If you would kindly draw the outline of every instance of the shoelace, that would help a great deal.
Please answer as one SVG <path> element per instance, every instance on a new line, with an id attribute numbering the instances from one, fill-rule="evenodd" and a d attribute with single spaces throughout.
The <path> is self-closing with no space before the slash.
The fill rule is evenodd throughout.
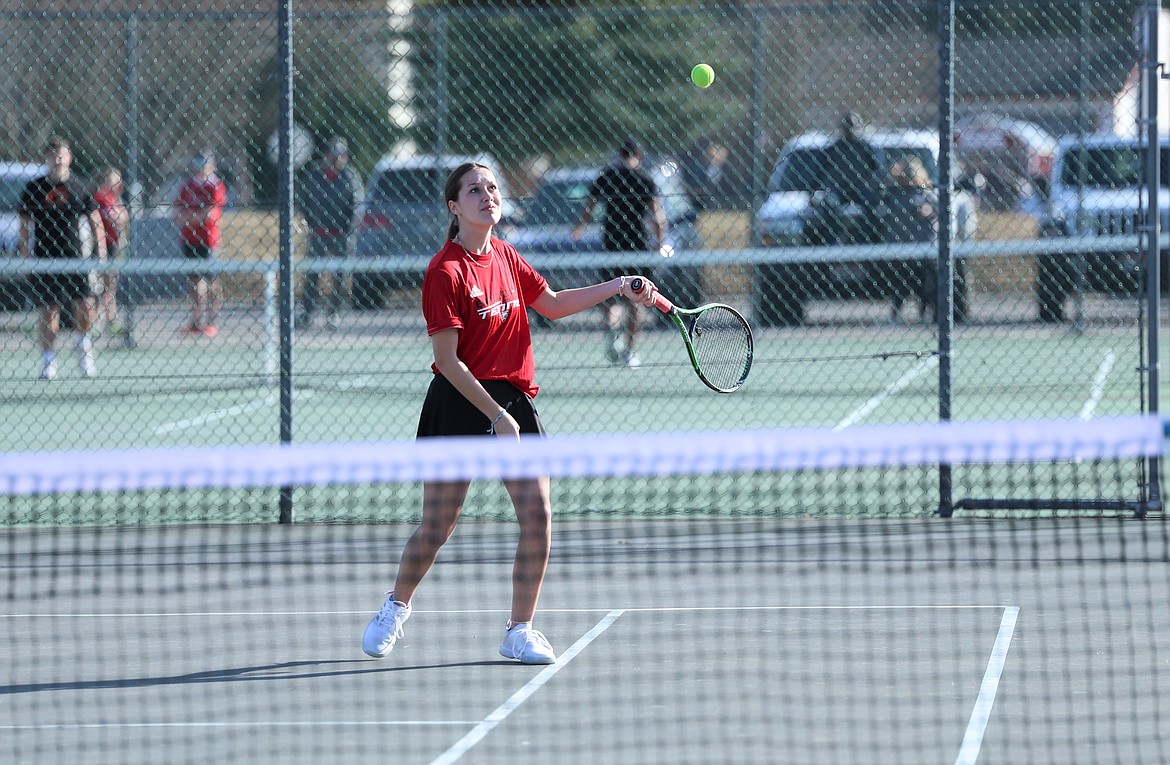
<path id="1" fill-rule="evenodd" d="M 405 618 L 399 620 L 395 617 L 397 613 L 409 614 L 409 607 L 402 609 L 397 607 L 395 602 L 391 600 L 387 600 L 377 615 L 377 620 L 381 625 L 393 622 L 395 637 L 400 639 L 404 637 L 404 630 L 403 625 Z"/>

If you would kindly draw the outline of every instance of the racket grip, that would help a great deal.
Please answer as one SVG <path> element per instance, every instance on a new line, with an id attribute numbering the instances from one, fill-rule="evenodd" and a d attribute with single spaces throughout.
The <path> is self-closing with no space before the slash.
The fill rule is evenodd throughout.
<path id="1" fill-rule="evenodd" d="M 673 303 L 659 292 L 655 297 L 654 306 L 664 313 L 670 313 L 674 308 Z M 630 284 L 631 291 L 636 294 L 640 294 L 644 288 L 645 284 L 644 280 L 640 277 L 635 277 Z"/>

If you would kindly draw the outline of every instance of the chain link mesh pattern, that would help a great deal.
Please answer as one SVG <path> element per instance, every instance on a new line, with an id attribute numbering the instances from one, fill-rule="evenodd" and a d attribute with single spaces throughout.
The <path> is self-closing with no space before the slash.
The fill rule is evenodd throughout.
<path id="1" fill-rule="evenodd" d="M 418 301 L 422 270 L 448 225 L 440 188 L 460 156 L 488 161 L 509 192 L 500 231 L 558 288 L 588 283 L 617 266 L 645 273 L 678 305 L 725 301 L 750 315 L 758 346 L 752 380 L 734 397 L 716 398 L 689 375 L 685 354 L 667 320 L 649 316 L 638 340 L 639 369 L 610 364 L 602 320 L 596 310 L 554 323 L 533 315 L 542 413 L 556 432 L 930 421 L 940 410 L 938 299 L 953 291 L 954 417 L 966 419 L 1122 415 L 1144 407 L 1143 292 L 1139 62 L 1134 3 L 1069 2 L 959 3 L 954 35 L 954 158 L 949 189 L 941 189 L 939 4 L 908 2 L 502 10 L 376 2 L 297 2 L 293 9 L 295 217 L 293 395 L 296 440 L 406 439 L 412 437 L 431 359 Z M 271 3 L 176 2 L 4 3 L 0 78 L 4 256 L 0 279 L 0 449 L 11 450 L 275 441 L 279 433 L 279 401 L 278 22 Z M 665 207 L 675 258 L 664 260 L 649 233 L 644 253 L 605 253 L 598 224 L 571 235 L 591 183 L 626 138 L 638 140 Z M 73 218 L 82 259 L 21 258 L 21 199 L 31 178 L 44 174 L 49 137 L 62 136 L 71 144 L 71 175 L 85 199 Z M 80 309 L 61 305 L 53 381 L 43 381 L 49 313 L 38 282 L 85 282 Z M 99 264 L 89 201 L 112 169 L 125 222 L 111 224 L 108 260 Z M 181 229 L 216 193 L 189 179 L 209 168 L 223 184 L 217 239 Z M 715 84 L 697 89 L 687 75 L 699 61 L 714 66 Z M 939 275 L 938 237 L 951 241 L 956 264 Z M 74 332 L 93 321 L 88 348 L 75 348 Z M 37 255 L 36 231 L 26 231 L 26 249 Z M 86 351 L 96 374 L 83 376 Z M 1078 133 L 1112 138 L 1077 142 Z"/>

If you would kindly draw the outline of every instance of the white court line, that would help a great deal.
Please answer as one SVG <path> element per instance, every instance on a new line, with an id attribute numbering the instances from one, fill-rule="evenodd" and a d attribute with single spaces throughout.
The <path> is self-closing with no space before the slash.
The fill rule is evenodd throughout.
<path id="1" fill-rule="evenodd" d="M 788 611 L 811 610 L 943 610 L 998 609 L 1003 608 L 1002 604 L 883 604 L 879 605 L 797 605 L 775 606 L 701 606 L 627 607 L 620 609 L 624 613 L 640 613 L 718 611 Z M 0 619 L 39 618 L 61 619 L 70 618 L 88 619 L 99 618 L 171 618 L 226 617 L 237 618 L 287 616 L 338 616 L 371 615 L 372 609 L 358 610 L 328 611 L 243 611 L 221 612 L 159 612 L 137 613 L 26 613 L 0 614 Z M 432 614 L 441 615 L 464 614 L 499 614 L 501 609 L 490 609 L 412 610 L 413 614 Z M 540 608 L 542 614 L 561 613 L 576 614 L 599 613 L 610 613 L 614 609 L 600 608 Z"/>
<path id="2" fill-rule="evenodd" d="M 1019 610 L 1019 606 L 1011 606 L 1004 609 L 1001 623 L 981 685 L 980 690 L 965 733 L 955 765 L 975 765 L 979 755 L 984 735 L 994 702 L 1012 639 Z"/>
<path id="3" fill-rule="evenodd" d="M 1115 362 L 1115 354 L 1110 348 L 1099 367 L 1095 376 L 1089 398 L 1085 403 L 1079 415 L 1079 420 L 1086 421 L 1091 419 L 1104 394 L 1104 387 Z"/>
<path id="4" fill-rule="evenodd" d="M 163 434 L 204 425 L 226 419 L 234 416 L 277 404 L 280 396 L 270 394 L 261 399 L 255 400 L 198 416 L 164 424 L 154 428 L 154 434 Z M 313 396 L 313 391 L 309 390 L 296 391 L 297 398 L 307 398 Z"/>
<path id="5" fill-rule="evenodd" d="M 856 409 L 843 420 L 833 427 L 832 431 L 840 431 L 856 424 L 890 398 L 905 388 L 912 382 L 933 368 L 938 366 L 938 356 L 931 356 L 919 362 L 917 366 L 909 370 L 879 394 L 871 398 L 860 407 Z"/>
<path id="6" fill-rule="evenodd" d="M 431 765 L 448 765 L 457 761 L 468 751 L 542 686 L 564 667 L 590 643 L 622 615 L 623 610 L 612 610 L 603 619 L 559 657 L 557 663 L 548 666 L 489 715 L 467 734 L 441 755 L 432 761 Z"/>
<path id="7" fill-rule="evenodd" d="M 391 727 L 395 726 L 410 727 L 457 726 L 476 725 L 479 721 L 288 721 L 258 721 L 229 721 L 136 723 L 130 722 L 102 723 L 50 724 L 16 725 L 0 725 L 0 731 L 34 731 L 141 728 L 232 728 L 255 727 Z"/>
<path id="8" fill-rule="evenodd" d="M 204 425 L 275 404 L 277 400 L 276 395 L 269 395 L 262 399 L 234 406 L 202 415 L 164 424 L 155 428 L 154 434 L 163 434 L 185 429 Z"/>

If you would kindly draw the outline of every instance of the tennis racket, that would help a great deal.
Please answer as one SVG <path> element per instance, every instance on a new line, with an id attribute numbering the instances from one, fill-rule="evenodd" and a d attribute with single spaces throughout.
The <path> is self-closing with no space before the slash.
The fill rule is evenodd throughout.
<path id="1" fill-rule="evenodd" d="M 723 393 L 733 393 L 745 383 L 752 367 L 753 357 L 753 339 L 750 326 L 740 313 L 725 304 L 713 303 L 690 309 L 679 308 L 663 295 L 657 294 L 654 303 L 655 307 L 670 316 L 682 335 L 691 363 L 699 379 L 711 389 Z M 631 283 L 633 293 L 639 293 L 644 289 L 645 281 L 636 276 Z"/>

